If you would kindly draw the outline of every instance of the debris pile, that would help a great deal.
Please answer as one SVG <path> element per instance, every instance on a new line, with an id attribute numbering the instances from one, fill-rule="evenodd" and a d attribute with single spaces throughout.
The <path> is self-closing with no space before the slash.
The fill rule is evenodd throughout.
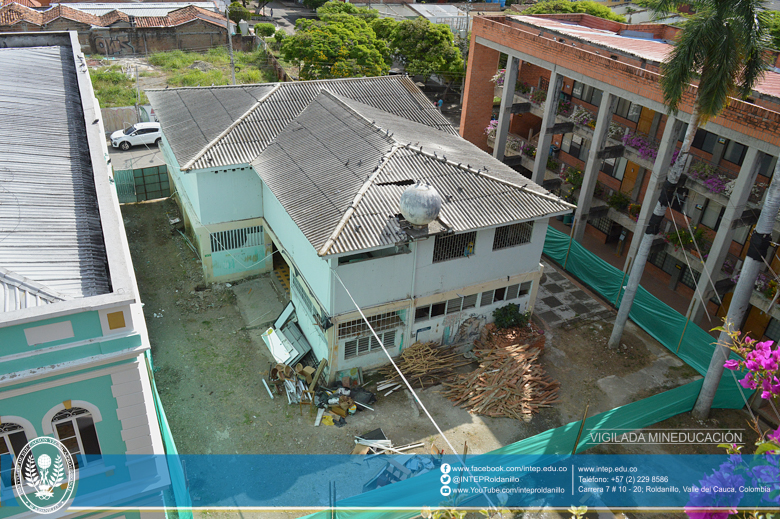
<path id="1" fill-rule="evenodd" d="M 442 393 L 456 404 L 472 413 L 493 417 L 507 417 L 527 421 L 542 407 L 549 407 L 557 401 L 559 383 L 546 374 L 539 359 L 544 347 L 544 335 L 530 334 L 525 330 L 514 329 L 498 331 L 491 327 L 481 340 L 475 342 L 475 347 L 472 351 L 480 362 L 479 368 L 472 372 L 455 376 L 453 383 L 443 382 L 445 389 Z M 527 344 L 520 345 L 517 339 L 523 339 Z"/>
<path id="2" fill-rule="evenodd" d="M 396 360 L 396 364 L 410 384 L 418 388 L 424 388 L 439 384 L 442 380 L 452 376 L 455 368 L 469 364 L 473 361 L 464 359 L 462 355 L 454 352 L 449 348 L 443 348 L 432 342 L 424 343 L 417 342 L 406 348 Z M 398 373 L 392 365 L 388 365 L 378 371 L 385 378 L 378 383 L 377 390 L 382 391 L 388 390 L 385 396 L 396 390 L 402 388 L 402 382 Z"/>

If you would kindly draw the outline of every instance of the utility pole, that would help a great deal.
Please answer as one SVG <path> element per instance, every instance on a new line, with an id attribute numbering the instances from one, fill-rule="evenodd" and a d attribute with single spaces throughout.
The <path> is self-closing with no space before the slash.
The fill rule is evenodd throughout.
<path id="1" fill-rule="evenodd" d="M 233 50 L 232 41 L 232 36 L 230 26 L 229 9 L 228 5 L 225 12 L 226 20 L 226 29 L 228 41 L 230 61 L 231 75 L 232 81 L 232 85 L 236 85 L 235 69 L 234 62 Z"/>
<path id="2" fill-rule="evenodd" d="M 141 122 L 140 111 L 140 95 L 139 80 L 138 67 L 136 64 L 135 68 L 136 84 L 136 104 L 137 122 Z"/>

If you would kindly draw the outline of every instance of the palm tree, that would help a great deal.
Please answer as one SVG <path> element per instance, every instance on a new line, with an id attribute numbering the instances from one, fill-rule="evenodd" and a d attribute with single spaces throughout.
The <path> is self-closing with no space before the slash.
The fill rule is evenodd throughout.
<path id="1" fill-rule="evenodd" d="M 766 23 L 762 0 L 655 0 L 650 8 L 658 14 L 667 15 L 681 5 L 690 5 L 696 14 L 687 20 L 675 46 L 662 65 L 661 85 L 669 113 L 676 114 L 685 93 L 691 83 L 698 78 L 698 86 L 691 116 L 679 155 L 667 174 L 667 178 L 635 257 L 633 266 L 609 342 L 610 347 L 616 348 L 619 344 L 652 244 L 681 175 L 689 159 L 689 151 L 697 129 L 723 110 L 731 97 L 747 97 L 767 68 L 763 53 L 767 46 Z"/>

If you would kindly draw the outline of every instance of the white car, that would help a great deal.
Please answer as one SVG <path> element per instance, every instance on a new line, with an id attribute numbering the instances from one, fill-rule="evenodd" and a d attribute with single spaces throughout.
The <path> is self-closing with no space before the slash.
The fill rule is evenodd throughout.
<path id="1" fill-rule="evenodd" d="M 111 134 L 111 143 L 113 148 L 119 148 L 124 151 L 129 150 L 131 146 L 141 145 L 154 144 L 159 146 L 162 136 L 160 123 L 156 122 L 145 122 L 143 123 L 138 123 L 124 130 L 119 130 Z"/>

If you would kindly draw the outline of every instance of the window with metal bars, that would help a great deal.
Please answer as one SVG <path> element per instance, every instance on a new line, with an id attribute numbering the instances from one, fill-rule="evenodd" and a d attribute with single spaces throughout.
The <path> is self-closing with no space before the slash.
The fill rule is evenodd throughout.
<path id="1" fill-rule="evenodd" d="M 100 461 L 102 454 L 92 416 L 88 409 L 74 407 L 58 412 L 52 419 L 52 425 L 60 442 L 64 444 L 70 453 L 76 467 Z"/>
<path id="2" fill-rule="evenodd" d="M 234 250 L 247 247 L 263 245 L 262 226 L 253 226 L 249 227 L 229 230 L 210 233 L 210 241 L 212 253 L 228 250 Z"/>
<path id="3" fill-rule="evenodd" d="M 590 222 L 593 226 L 602 232 L 608 235 L 610 234 L 613 222 L 609 217 L 603 217 Z"/>
<path id="4" fill-rule="evenodd" d="M 526 222 L 497 227 L 495 231 L 493 246 L 493 251 L 501 249 L 520 245 L 530 243 L 533 230 L 533 222 Z"/>
<path id="5" fill-rule="evenodd" d="M 775 341 L 780 340 L 780 320 L 773 318 L 771 318 L 764 335 Z"/>
<path id="6" fill-rule="evenodd" d="M 435 242 L 432 262 L 434 263 L 463 257 L 467 257 L 474 254 L 476 235 L 476 231 L 464 233 L 456 234 L 435 237 Z"/>
<path id="7" fill-rule="evenodd" d="M 380 345 L 372 333 L 371 335 L 357 338 L 344 343 L 344 358 L 347 359 L 381 349 Z M 390 330 L 383 333 L 377 333 L 385 347 L 389 349 L 395 347 L 396 330 Z"/>
<path id="8" fill-rule="evenodd" d="M 404 325 L 404 321 L 397 312 L 383 313 L 366 317 L 372 327 L 378 334 L 383 331 L 399 327 Z M 338 324 L 338 339 L 366 335 L 371 333 L 368 325 L 362 318 Z"/>
<path id="9" fill-rule="evenodd" d="M 668 254 L 664 251 L 659 249 L 659 251 L 653 252 L 648 256 L 648 262 L 657 267 L 663 270 L 665 261 Z"/>
<path id="10" fill-rule="evenodd" d="M 691 289 L 695 289 L 697 283 L 702 273 L 691 269 L 683 266 L 683 271 L 679 281 Z"/>

